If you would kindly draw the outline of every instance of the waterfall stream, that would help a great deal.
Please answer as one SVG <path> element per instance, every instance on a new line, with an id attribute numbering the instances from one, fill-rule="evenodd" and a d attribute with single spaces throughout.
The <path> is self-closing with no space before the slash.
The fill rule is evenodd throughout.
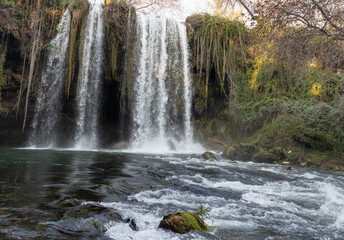
<path id="1" fill-rule="evenodd" d="M 78 95 L 78 107 L 77 126 L 75 138 L 76 144 L 76 148 L 96 148 L 98 143 L 97 133 L 98 131 L 98 119 L 100 114 L 99 110 L 100 108 L 101 82 L 102 70 L 104 55 L 104 51 L 103 47 L 104 43 L 104 19 L 102 5 L 100 4 L 104 1 L 99 0 L 93 1 L 94 0 L 89 0 L 90 4 L 90 8 L 88 14 L 85 32 L 85 39 L 83 45 L 82 66 L 80 72 Z"/>
<path id="2" fill-rule="evenodd" d="M 193 134 L 191 124 L 191 81 L 189 75 L 188 56 L 188 49 L 185 25 L 174 20 L 162 17 L 159 18 L 137 12 L 136 25 L 136 40 L 134 50 L 134 75 L 131 105 L 132 111 L 132 122 L 131 147 L 136 150 L 152 152 L 187 151 L 197 147 L 193 142 Z"/>
<path id="3" fill-rule="evenodd" d="M 57 36 L 51 41 L 46 66 L 42 78 L 42 85 L 38 94 L 33 121 L 32 123 L 33 131 L 29 141 L 29 146 L 47 147 L 51 147 L 56 144 L 57 124 L 62 110 L 63 102 L 62 104 L 65 70 L 69 38 L 71 16 L 68 10 L 66 10 L 57 28 Z"/>

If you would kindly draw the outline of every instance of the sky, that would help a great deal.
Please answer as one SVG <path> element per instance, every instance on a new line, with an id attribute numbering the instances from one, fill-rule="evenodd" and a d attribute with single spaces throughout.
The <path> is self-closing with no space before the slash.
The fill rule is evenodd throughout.
<path id="1" fill-rule="evenodd" d="M 181 0 L 182 7 L 184 8 L 183 15 L 184 18 L 191 15 L 196 12 L 207 12 L 209 9 L 208 4 L 209 0 Z"/>

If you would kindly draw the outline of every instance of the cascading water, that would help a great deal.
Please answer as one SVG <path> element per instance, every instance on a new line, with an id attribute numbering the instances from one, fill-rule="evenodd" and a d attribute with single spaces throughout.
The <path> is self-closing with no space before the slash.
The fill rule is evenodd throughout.
<path id="1" fill-rule="evenodd" d="M 104 19 L 102 6 L 103 0 L 89 0 L 90 6 L 86 24 L 84 45 L 83 48 L 82 65 L 80 75 L 78 94 L 78 107 L 77 128 L 75 138 L 76 144 L 76 148 L 97 148 L 97 137 L 100 102 L 102 68 L 104 56 L 104 51 L 103 47 L 104 43 Z"/>
<path id="2" fill-rule="evenodd" d="M 57 36 L 51 41 L 46 66 L 42 78 L 42 85 L 39 93 L 38 94 L 34 117 L 32 123 L 33 131 L 29 141 L 29 146 L 50 147 L 56 144 L 57 124 L 62 109 L 63 103 L 62 104 L 65 70 L 69 38 L 71 16 L 68 10 L 66 10 L 57 28 Z"/>
<path id="3" fill-rule="evenodd" d="M 189 74 L 187 37 L 185 25 L 174 20 L 162 17 L 158 18 L 140 13 L 137 13 L 136 24 L 136 39 L 134 51 L 134 59 L 138 59 L 134 66 L 134 73 L 132 103 L 131 102 L 132 113 L 133 129 L 131 139 L 131 146 L 134 150 L 153 152 L 186 151 L 195 151 L 199 146 L 193 143 L 193 133 L 191 123 L 191 84 Z"/>

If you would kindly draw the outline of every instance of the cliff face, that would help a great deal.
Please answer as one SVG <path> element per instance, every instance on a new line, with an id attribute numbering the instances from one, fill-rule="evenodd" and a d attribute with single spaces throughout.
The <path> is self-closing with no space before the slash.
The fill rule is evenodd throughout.
<path id="1" fill-rule="evenodd" d="M 63 113 L 61 118 L 60 131 L 67 134 L 58 141 L 68 143 L 75 127 L 77 89 L 80 73 L 80 68 L 84 38 L 84 32 L 89 6 L 88 0 L 52 1 L 41 0 L 36 5 L 26 1 L 9 1 L 0 4 L 0 91 L 0 145 L 11 146 L 19 146 L 26 145 L 27 138 L 31 131 L 31 122 L 34 114 L 35 102 L 41 83 L 41 79 L 44 68 L 50 41 L 56 34 L 56 27 L 64 11 L 68 8 L 71 15 L 70 39 L 66 69 L 64 102 Z M 102 109 L 100 115 L 100 133 L 102 146 L 112 143 L 121 137 L 120 126 L 120 119 L 126 117 L 125 101 L 128 93 L 124 79 L 124 61 L 126 53 L 126 43 L 129 8 L 124 4 L 103 5 L 106 24 L 106 55 L 103 67 L 105 71 L 102 82 Z M 26 125 L 23 132 L 22 127 L 25 115 L 25 107 L 31 63 L 31 52 L 34 41 L 35 23 L 40 31 L 38 42 L 37 55 L 33 69 L 32 83 L 29 89 Z M 38 13 L 40 18 L 35 18 Z"/>
<path id="2" fill-rule="evenodd" d="M 0 97 L 0 145 L 16 145 L 20 144 L 26 139 L 27 131 L 22 132 L 21 127 L 23 120 L 25 100 L 24 96 L 27 91 L 27 85 L 30 50 L 32 45 L 34 32 L 34 13 L 37 7 L 26 1 L 7 1 L 0 4 L 0 51 L 3 61 L 0 61 L 0 88 L 1 92 Z M 33 100 L 39 85 L 39 81 L 46 54 L 47 46 L 51 38 L 55 33 L 55 28 L 61 13 L 53 6 L 47 6 L 42 4 L 41 14 L 43 23 L 40 28 L 41 35 L 38 44 L 38 49 L 34 71 L 33 83 L 30 89 L 30 95 L 27 110 L 27 119 L 29 123 L 33 115 Z"/>

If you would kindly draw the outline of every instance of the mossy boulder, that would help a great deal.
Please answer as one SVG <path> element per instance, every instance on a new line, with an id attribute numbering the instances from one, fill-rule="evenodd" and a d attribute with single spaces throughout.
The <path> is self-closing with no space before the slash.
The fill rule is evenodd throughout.
<path id="1" fill-rule="evenodd" d="M 268 151 L 260 149 L 258 152 L 253 155 L 252 160 L 253 162 L 262 163 L 277 163 L 285 159 L 286 159 L 286 154 L 285 154 L 283 149 L 281 148 L 277 148 L 269 150 Z"/>
<path id="2" fill-rule="evenodd" d="M 173 232 L 183 234 L 187 233 L 192 230 L 198 230 L 202 232 L 206 232 L 209 231 L 209 227 L 206 225 L 204 221 L 200 216 L 198 212 L 179 212 L 175 214 L 169 214 L 165 216 L 164 216 L 159 225 L 159 228 L 162 228 L 173 231 Z"/>
<path id="3" fill-rule="evenodd" d="M 226 158 L 233 160 L 248 161 L 252 161 L 253 156 L 259 151 L 255 145 L 247 144 L 240 144 L 238 145 L 229 146 L 223 153 L 223 156 Z"/>
<path id="4" fill-rule="evenodd" d="M 208 160 L 212 159 L 217 160 L 217 158 L 215 154 L 211 152 L 206 152 L 202 154 L 202 158 L 206 160 Z"/>

